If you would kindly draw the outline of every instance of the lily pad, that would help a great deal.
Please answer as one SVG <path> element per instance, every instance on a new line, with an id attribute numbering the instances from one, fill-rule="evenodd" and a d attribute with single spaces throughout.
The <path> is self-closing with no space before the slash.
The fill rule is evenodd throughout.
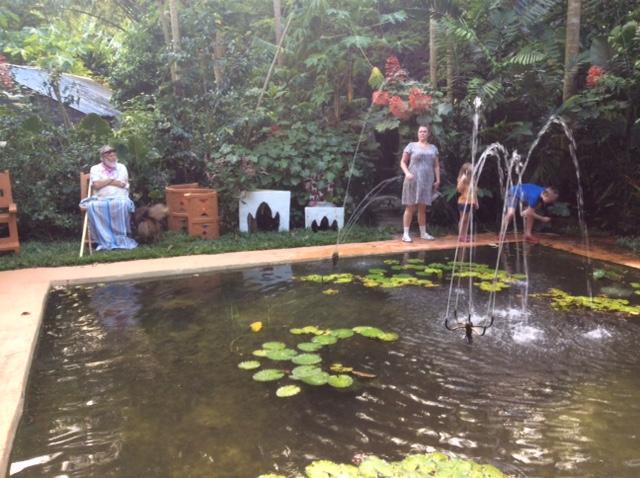
<path id="1" fill-rule="evenodd" d="M 286 344 L 282 342 L 267 342 L 262 344 L 263 349 L 268 350 L 281 350 L 286 348 Z"/>
<path id="2" fill-rule="evenodd" d="M 290 333 L 297 335 L 305 334 L 320 335 L 324 333 L 324 330 L 321 329 L 316 326 L 306 326 L 302 328 L 296 328 L 290 329 Z"/>
<path id="3" fill-rule="evenodd" d="M 385 333 L 383 331 L 375 327 L 365 326 L 358 326 L 351 329 L 355 332 L 365 337 L 370 338 L 377 338 Z"/>
<path id="4" fill-rule="evenodd" d="M 291 359 L 293 363 L 300 365 L 311 365 L 319 363 L 323 360 L 320 355 L 311 353 L 301 354 L 296 356 Z"/>
<path id="5" fill-rule="evenodd" d="M 315 352 L 319 350 L 324 346 L 320 343 L 304 342 L 297 345 L 297 348 L 305 352 Z"/>
<path id="6" fill-rule="evenodd" d="M 387 265 L 396 265 L 400 263 L 398 260 L 390 259 L 388 259 L 383 261 L 383 263 Z"/>
<path id="7" fill-rule="evenodd" d="M 353 371 L 353 367 L 347 367 L 340 363 L 335 363 L 330 366 L 331 371 L 339 374 L 350 373 Z"/>
<path id="8" fill-rule="evenodd" d="M 328 381 L 330 376 L 327 372 L 321 371 L 320 372 L 300 378 L 301 381 L 309 385 L 318 386 L 325 385 Z"/>
<path id="9" fill-rule="evenodd" d="M 353 383 L 353 378 L 348 375 L 331 375 L 328 380 L 328 384 L 336 388 L 346 388 L 350 387 Z"/>
<path id="10" fill-rule="evenodd" d="M 276 390 L 276 396 L 281 398 L 290 397 L 298 394 L 301 390 L 299 386 L 295 385 L 288 385 L 280 387 Z"/>
<path id="11" fill-rule="evenodd" d="M 337 337 L 339 339 L 345 339 L 353 336 L 354 332 L 350 329 L 344 328 L 340 329 L 336 329 L 332 330 L 329 332 L 331 336 Z"/>
<path id="12" fill-rule="evenodd" d="M 323 345 L 331 345 L 336 343 L 338 339 L 335 336 L 331 335 L 319 335 L 312 338 L 311 342 Z"/>
<path id="13" fill-rule="evenodd" d="M 325 295 L 335 295 L 339 293 L 340 292 L 336 289 L 326 289 L 321 292 Z"/>
<path id="14" fill-rule="evenodd" d="M 424 260 L 416 258 L 412 258 L 405 261 L 409 264 L 425 265 L 423 264 L 425 264 Z"/>
<path id="15" fill-rule="evenodd" d="M 314 462 L 306 467 L 305 470 L 308 478 L 356 478 L 360 476 L 356 467 L 348 464 L 339 464 L 325 460 L 320 460 Z"/>
<path id="16" fill-rule="evenodd" d="M 378 275 L 383 275 L 387 272 L 386 271 L 385 269 L 377 268 L 373 268 L 368 270 L 369 274 Z"/>
<path id="17" fill-rule="evenodd" d="M 398 339 L 399 337 L 397 333 L 391 332 L 387 332 L 382 334 L 377 337 L 379 340 L 386 341 L 394 341 Z"/>
<path id="18" fill-rule="evenodd" d="M 238 368 L 246 370 L 250 370 L 254 369 L 259 368 L 261 364 L 260 363 L 259 361 L 252 360 L 250 361 L 245 361 L 241 362 L 238 364 Z"/>
<path id="19" fill-rule="evenodd" d="M 266 357 L 267 353 L 267 351 L 262 349 L 257 349 L 259 350 L 255 350 L 251 353 L 255 356 L 260 357 Z"/>
<path id="20" fill-rule="evenodd" d="M 261 381 L 262 382 L 278 380 L 283 377 L 284 377 L 285 373 L 283 371 L 275 369 L 265 369 L 254 374 L 252 378 L 257 381 Z"/>
<path id="21" fill-rule="evenodd" d="M 280 350 L 268 350 L 266 356 L 269 359 L 278 361 L 285 360 L 289 360 L 296 356 L 297 352 L 292 349 L 284 349 Z"/>
<path id="22" fill-rule="evenodd" d="M 302 379 L 310 376 L 315 375 L 322 373 L 322 369 L 320 367 L 313 365 L 303 365 L 296 367 L 292 370 L 291 377 L 292 378 L 301 380 Z"/>

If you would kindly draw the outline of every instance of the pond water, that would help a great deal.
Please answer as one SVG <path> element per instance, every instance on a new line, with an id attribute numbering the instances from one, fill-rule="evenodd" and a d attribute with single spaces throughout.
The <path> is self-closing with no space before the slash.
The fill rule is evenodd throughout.
<path id="1" fill-rule="evenodd" d="M 294 276 L 340 272 L 364 274 L 371 268 L 388 268 L 384 259 L 407 260 L 408 256 L 341 260 L 335 269 L 327 262 L 236 271 L 177 279 L 81 287 L 52 291 L 28 389 L 24 413 L 11 455 L 14 477 L 253 477 L 276 470 L 293 477 L 314 459 L 326 459 L 346 463 L 363 454 L 374 454 L 395 461 L 410 453 L 439 450 L 499 467 L 503 472 L 520 477 L 640 477 L 640 319 L 586 311 L 554 312 L 547 297 L 529 297 L 527 315 L 521 312 L 523 285 L 516 285 L 497 294 L 495 324 L 469 346 L 459 332 L 448 332 L 442 324 L 448 296 L 448 281 L 437 287 L 366 288 L 359 282 L 329 285 L 295 280 Z M 311 325 L 329 329 L 370 325 L 400 335 L 397 341 L 383 342 L 356 335 L 320 350 L 325 370 L 334 361 L 377 376 L 373 379 L 359 379 L 347 390 L 300 384 L 302 392 L 290 398 L 276 398 L 276 388 L 294 381 L 260 382 L 252 380 L 253 370 L 239 370 L 238 362 L 257 358 L 251 354 L 266 341 L 281 341 L 292 347 L 310 337 L 290 334 L 289 328 Z M 583 259 L 533 246 L 528 255 L 530 294 L 557 287 L 574 294 L 587 293 Z M 451 261 L 452 251 L 409 256 L 431 263 Z M 476 262 L 495 264 L 495 249 L 479 249 Z M 509 251 L 500 266 L 519 273 L 514 251 Z M 636 271 L 616 269 L 625 284 L 640 281 Z M 260 357 L 263 367 L 290 368 L 296 365 Z M 473 300 L 482 311 L 489 294 L 474 288 Z M 616 285 L 604 278 L 595 283 L 595 290 Z M 257 321 L 264 323 L 261 332 L 251 332 L 248 325 Z M 329 287 L 339 291 L 332 296 L 321 293 Z M 640 296 L 632 295 L 629 300 L 638 305 Z"/>

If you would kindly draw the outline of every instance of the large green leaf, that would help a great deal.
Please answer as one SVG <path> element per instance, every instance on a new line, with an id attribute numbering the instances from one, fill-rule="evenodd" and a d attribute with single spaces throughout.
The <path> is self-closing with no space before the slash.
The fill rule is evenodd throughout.
<path id="1" fill-rule="evenodd" d="M 284 377 L 285 373 L 283 371 L 275 369 L 265 369 L 254 374 L 252 378 L 257 381 L 261 381 L 263 382 L 268 381 L 272 381 L 277 380 Z"/>
<path id="2" fill-rule="evenodd" d="M 292 362 L 299 365 L 311 365 L 319 363 L 323 360 L 320 355 L 316 354 L 308 353 L 310 354 L 301 354 L 296 356 L 292 358 Z"/>

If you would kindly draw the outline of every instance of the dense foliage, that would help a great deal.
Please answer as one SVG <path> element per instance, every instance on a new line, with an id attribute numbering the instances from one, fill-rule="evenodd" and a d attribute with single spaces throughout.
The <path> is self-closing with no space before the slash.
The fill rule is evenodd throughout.
<path id="1" fill-rule="evenodd" d="M 300 224 L 302 208 L 311 198 L 343 202 L 352 161 L 354 176 L 347 205 L 352 207 L 376 181 L 395 175 L 401 147 L 414 138 L 417 123 L 430 122 L 443 162 L 446 197 L 453 201 L 453 183 L 459 166 L 470 159 L 472 99 L 482 97 L 480 148 L 498 140 L 510 150 L 527 151 L 541 126 L 553 112 L 567 117 L 576 137 L 589 224 L 620 233 L 638 234 L 637 218 L 640 213 L 640 111 L 640 7 L 631 0 L 611 0 L 604 13 L 596 0 L 582 1 L 580 54 L 577 59 L 576 95 L 562 103 L 566 14 L 565 0 L 457 0 L 417 3 L 404 0 L 369 1 L 305 0 L 283 2 L 281 25 L 286 29 L 279 60 L 272 63 L 276 49 L 273 5 L 264 1 L 198 0 L 193 2 L 108 0 L 0 0 L 0 142 L 0 169 L 11 169 L 23 236 L 58 237 L 77 232 L 78 173 L 97 161 L 96 149 L 104 142 L 113 142 L 131 173 L 137 203 L 159 200 L 167 183 L 196 181 L 220 189 L 223 227 L 234 230 L 239 191 L 256 187 L 291 189 L 294 197 L 294 224 Z M 12 82 L 6 63 L 39 65 L 52 73 L 52 88 L 62 72 L 88 75 L 109 83 L 122 116 L 109 125 L 93 117 L 73 126 L 63 110 L 58 112 Z M 542 139 L 524 179 L 560 186 L 562 199 L 575 208 L 576 176 L 560 131 L 554 130 Z M 500 209 L 496 167 L 490 162 L 481 181 L 483 196 L 480 218 L 493 224 Z M 436 20 L 436 83 L 429 78 L 429 19 Z M 430 219 L 444 223 L 455 222 L 440 204 Z M 176 7 L 180 34 L 171 31 L 170 3 Z"/>

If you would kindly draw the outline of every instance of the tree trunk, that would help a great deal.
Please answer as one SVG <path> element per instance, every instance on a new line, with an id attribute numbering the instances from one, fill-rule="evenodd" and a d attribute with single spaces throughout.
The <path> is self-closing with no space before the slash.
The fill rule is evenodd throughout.
<path id="1" fill-rule="evenodd" d="M 221 89 L 224 78 L 224 64 L 223 66 L 225 52 L 224 45 L 224 36 L 221 25 L 216 25 L 215 40 L 214 38 L 213 50 L 214 66 L 213 64 L 215 82 L 218 89 Z"/>
<path id="2" fill-rule="evenodd" d="M 575 77 L 577 69 L 576 58 L 579 52 L 580 40 L 581 4 L 581 0 L 568 0 L 567 5 L 566 37 L 565 52 L 565 68 L 563 90 L 563 102 L 570 98 L 575 92 Z"/>
<path id="3" fill-rule="evenodd" d="M 429 67 L 430 79 L 432 88 L 437 89 L 437 47 L 436 43 L 437 39 L 437 22 L 435 18 L 431 15 L 429 22 L 429 49 L 430 63 Z"/>
<path id="4" fill-rule="evenodd" d="M 168 0 L 169 2 L 171 33 L 171 37 L 172 51 L 174 55 L 177 55 L 180 50 L 180 34 L 178 18 L 178 11 L 177 0 Z M 174 84 L 178 82 L 180 78 L 178 65 L 176 60 L 174 59 L 171 64 L 172 70 L 172 80 Z"/>
<path id="5" fill-rule="evenodd" d="M 353 60 L 351 57 L 351 53 L 348 54 L 347 78 L 346 83 L 347 81 L 347 102 L 350 103 L 353 101 L 354 92 L 353 77 Z"/>
<path id="6" fill-rule="evenodd" d="M 171 32 L 170 19 L 166 7 L 164 0 L 157 0 L 159 16 L 160 21 L 166 46 L 168 50 L 172 50 Z M 175 67 L 175 63 L 171 61 L 170 68 L 171 82 L 175 84 L 177 81 L 177 71 Z"/>
<path id="7" fill-rule="evenodd" d="M 446 63 L 447 87 L 447 98 L 450 103 L 453 103 L 454 95 L 454 77 L 455 73 L 454 50 L 453 38 L 448 38 L 447 45 Z"/>
<path id="8" fill-rule="evenodd" d="M 281 7 L 280 0 L 273 0 L 274 17 L 275 29 L 275 44 L 279 45 L 281 40 L 282 34 L 281 11 Z M 280 51 L 278 49 L 277 56 L 277 66 L 283 66 L 284 62 L 283 57 Z"/>

